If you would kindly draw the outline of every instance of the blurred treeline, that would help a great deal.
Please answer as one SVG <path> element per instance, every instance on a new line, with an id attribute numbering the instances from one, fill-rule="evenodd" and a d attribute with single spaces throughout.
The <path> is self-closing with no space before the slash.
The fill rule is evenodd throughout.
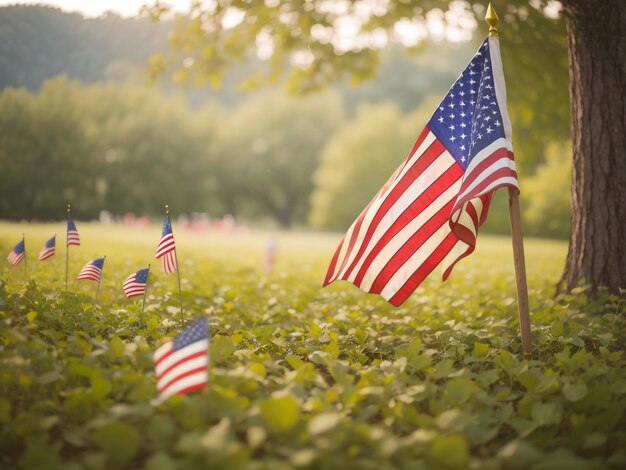
<path id="1" fill-rule="evenodd" d="M 180 212 L 206 212 L 215 217 L 230 214 L 247 222 L 345 230 L 391 173 L 401 163 L 438 102 L 475 49 L 476 44 L 425 46 L 421 54 L 409 58 L 392 49 L 386 53 L 376 80 L 355 88 L 342 83 L 324 92 L 301 97 L 266 88 L 243 92 L 233 85 L 246 71 L 236 68 L 220 90 L 176 91 L 167 83 L 149 86 L 142 70 L 150 55 L 165 47 L 168 23 L 152 24 L 144 20 L 123 19 L 111 14 L 95 20 L 42 7 L 10 7 L 0 9 L 0 184 L 0 219 L 62 219 L 66 202 L 71 201 L 77 218 L 95 218 L 103 208 L 113 213 L 160 214 L 166 201 Z M 570 152 L 565 139 L 560 143 L 548 143 L 521 156 L 521 179 L 526 234 L 564 238 L 568 233 L 569 208 Z M 506 197 L 502 193 L 493 203 L 487 229 L 493 232 L 508 232 Z M 244 67 L 263 66 L 255 62 Z"/>

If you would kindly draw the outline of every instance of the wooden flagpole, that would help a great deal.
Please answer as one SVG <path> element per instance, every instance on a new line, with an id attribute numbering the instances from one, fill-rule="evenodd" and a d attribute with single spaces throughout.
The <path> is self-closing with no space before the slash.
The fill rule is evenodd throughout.
<path id="1" fill-rule="evenodd" d="M 519 193 L 515 188 L 509 187 L 509 210 L 514 261 L 517 287 L 518 309 L 522 347 L 524 354 L 530 354 L 531 350 L 531 343 L 530 322 L 528 297 L 525 262 L 519 199 Z M 498 17 L 490 2 L 487 9 L 485 20 L 489 27 L 489 37 L 498 37 L 498 31 L 496 27 L 499 21 Z"/>
<path id="2" fill-rule="evenodd" d="M 71 207 L 71 206 L 68 202 L 67 209 L 67 213 L 66 236 L 66 259 L 65 282 L 65 290 L 67 290 L 68 284 L 69 261 L 69 250 L 68 229 L 70 217 Z"/>
<path id="3" fill-rule="evenodd" d="M 175 258 L 176 268 L 178 287 L 179 299 L 180 307 L 181 327 L 181 331 L 184 327 L 184 319 L 183 308 L 181 288 L 180 274 L 179 269 L 179 265 L 177 257 L 177 251 L 178 250 L 174 249 L 174 254 Z M 166 216 L 169 216 L 169 205 L 166 204 L 165 207 L 166 212 Z M 171 227 L 173 237 L 173 226 L 172 229 Z M 171 218 L 170 220 L 170 226 L 171 224 Z"/>
<path id="4" fill-rule="evenodd" d="M 150 270 L 150 263 L 148 266 L 148 270 L 146 278 L 146 286 L 144 290 L 143 300 L 141 309 L 140 318 L 140 324 L 143 324 L 143 317 L 146 299 Z"/>

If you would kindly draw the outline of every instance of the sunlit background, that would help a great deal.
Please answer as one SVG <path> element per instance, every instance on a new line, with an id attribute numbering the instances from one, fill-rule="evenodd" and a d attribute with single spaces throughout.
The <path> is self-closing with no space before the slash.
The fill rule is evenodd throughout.
<path id="1" fill-rule="evenodd" d="M 0 127 L 5 135 L 0 141 L 0 220 L 61 221 L 70 201 L 77 219 L 140 225 L 159 219 L 167 202 L 172 207 L 175 220 L 186 226 L 216 228 L 232 225 L 249 228 L 344 231 L 405 156 L 437 104 L 486 34 L 483 5 L 451 0 L 446 11 L 434 8 L 421 17 L 400 17 L 394 23 L 369 26 L 373 19 L 384 18 L 390 2 L 383 0 L 359 1 L 327 0 L 314 2 L 319 14 L 332 20 L 309 25 L 313 46 L 286 51 L 270 27 L 262 25 L 247 39 L 250 12 L 230 7 L 212 25 L 205 15 L 215 11 L 217 2 L 73 1 L 17 2 L 0 0 Z M 528 236 L 566 238 L 569 218 L 569 135 L 564 32 L 557 1 L 543 7 L 513 1 L 502 18 L 502 45 L 521 186 L 524 222 Z M 506 197 L 497 195 L 484 231 L 509 233 Z M 298 38 L 297 12 L 282 12 L 274 25 L 292 29 L 293 38 Z M 233 33 L 227 41 L 213 36 L 215 26 Z M 538 17 L 550 19 L 538 27 L 532 24 Z M 530 25 L 519 31 L 519 17 Z M 273 0 L 265 1 L 268 8 L 279 4 Z"/>

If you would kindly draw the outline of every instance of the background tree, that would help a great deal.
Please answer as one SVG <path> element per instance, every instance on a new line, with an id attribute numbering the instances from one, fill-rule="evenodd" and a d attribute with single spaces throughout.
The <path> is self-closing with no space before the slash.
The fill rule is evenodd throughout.
<path id="1" fill-rule="evenodd" d="M 320 158 L 320 165 L 314 176 L 315 190 L 312 195 L 312 207 L 310 220 L 313 226 L 343 230 L 355 219 L 394 170 L 415 139 L 414 130 L 416 122 L 426 122 L 432 109 L 425 109 L 410 116 L 403 115 L 396 104 L 384 103 L 376 105 L 362 106 L 357 112 L 357 117 L 336 133 L 326 146 Z M 380 157 L 387 154 L 396 155 L 397 159 Z"/>
<path id="2" fill-rule="evenodd" d="M 571 127 L 573 138 L 572 229 L 569 252 L 563 279 L 570 287 L 583 278 L 594 287 L 606 284 L 613 292 L 626 285 L 626 173 L 622 156 L 626 151 L 626 103 L 623 91 L 626 87 L 626 6 L 622 0 L 563 0 L 563 15 L 554 15 L 559 3 L 544 1 L 507 0 L 505 5 L 495 4 L 503 20 L 501 45 L 507 71 L 514 123 L 518 138 L 528 136 L 528 142 L 537 141 L 531 135 L 539 135 L 545 141 L 564 136 L 567 131 L 565 100 L 559 99 L 565 91 L 565 44 L 564 17 L 567 23 L 567 44 L 570 78 Z M 347 74 L 355 82 L 371 77 L 378 63 L 380 44 L 393 35 L 403 22 L 417 23 L 434 13 L 451 24 L 461 11 L 483 21 L 485 4 L 473 1 L 425 0 L 418 2 L 392 0 L 382 5 L 363 1 L 311 2 L 222 0 L 208 6 L 195 2 L 180 28 L 173 44 L 175 53 L 195 57 L 187 75 L 204 76 L 214 80 L 235 62 L 245 58 L 252 43 L 271 52 L 272 70 L 267 78 L 274 82 L 287 61 L 300 66 L 290 71 L 286 86 L 299 90 L 319 88 Z M 158 73 L 176 62 L 155 60 L 154 71 Z M 358 34 L 351 40 L 344 37 L 346 24 Z M 163 13 L 163 6 L 157 3 L 150 13 L 157 18 Z M 516 148 L 524 155 L 525 143 Z"/>
<path id="3" fill-rule="evenodd" d="M 214 165 L 218 175 L 219 192 L 229 198 L 233 215 L 240 213 L 241 205 L 245 204 L 244 215 L 259 211 L 269 214 L 285 228 L 297 221 L 303 222 L 309 210 L 309 198 L 312 188 L 311 175 L 318 166 L 318 156 L 329 137 L 341 124 L 343 117 L 341 98 L 334 93 L 300 98 L 277 92 L 270 92 L 258 96 L 241 105 L 225 122 L 220 132 L 219 165 Z"/>

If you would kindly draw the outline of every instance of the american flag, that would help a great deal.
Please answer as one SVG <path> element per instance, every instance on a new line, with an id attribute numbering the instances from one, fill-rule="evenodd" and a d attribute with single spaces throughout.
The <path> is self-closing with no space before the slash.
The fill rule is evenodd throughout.
<path id="1" fill-rule="evenodd" d="M 334 254 L 325 279 L 324 286 L 336 280 L 348 280 L 366 292 L 379 294 L 395 306 L 402 304 L 434 268 L 442 264 L 444 281 L 457 262 L 474 251 L 479 226 L 485 221 L 490 202 L 495 190 L 501 187 L 512 187 L 519 191 L 511 141 L 511 127 L 506 107 L 506 92 L 498 38 L 487 38 L 451 88 L 418 138 L 409 155 L 351 226 Z"/>
<path id="2" fill-rule="evenodd" d="M 272 273 L 274 269 L 275 257 L 276 256 L 277 242 L 275 238 L 271 237 L 267 243 L 265 255 L 263 261 L 262 268 L 265 275 L 268 275 Z"/>
<path id="3" fill-rule="evenodd" d="M 208 361 L 209 331 L 207 323 L 207 319 L 204 315 L 188 327 L 172 341 L 168 341 L 155 351 L 154 356 L 159 396 L 162 401 L 175 394 L 184 394 L 204 387 L 208 381 Z"/>
<path id="4" fill-rule="evenodd" d="M 80 238 L 75 224 L 72 219 L 68 219 L 67 228 L 67 246 L 73 245 L 80 246 Z"/>
<path id="5" fill-rule="evenodd" d="M 123 289 L 127 298 L 129 299 L 136 296 L 145 294 L 146 289 L 149 270 L 150 269 L 146 268 L 138 271 L 134 273 L 127 277 L 123 284 Z"/>
<path id="6" fill-rule="evenodd" d="M 79 280 L 91 280 L 99 282 L 101 278 L 101 274 L 104 264 L 105 258 L 98 258 L 92 260 L 86 264 L 78 275 L 76 279 Z"/>
<path id="7" fill-rule="evenodd" d="M 177 270 L 175 247 L 175 243 L 170 218 L 166 215 L 162 231 L 162 236 L 157 247 L 156 255 L 156 259 L 163 258 L 163 263 L 165 274 L 171 274 Z"/>
<path id="8" fill-rule="evenodd" d="M 25 257 L 25 244 L 24 240 L 22 240 L 16 244 L 9 254 L 7 258 L 10 263 L 15 266 L 19 264 Z"/>
<path id="9" fill-rule="evenodd" d="M 55 235 L 45 242 L 45 243 L 42 249 L 39 254 L 38 259 L 38 260 L 42 261 L 47 259 L 55 255 L 55 241 L 56 235 Z"/>

